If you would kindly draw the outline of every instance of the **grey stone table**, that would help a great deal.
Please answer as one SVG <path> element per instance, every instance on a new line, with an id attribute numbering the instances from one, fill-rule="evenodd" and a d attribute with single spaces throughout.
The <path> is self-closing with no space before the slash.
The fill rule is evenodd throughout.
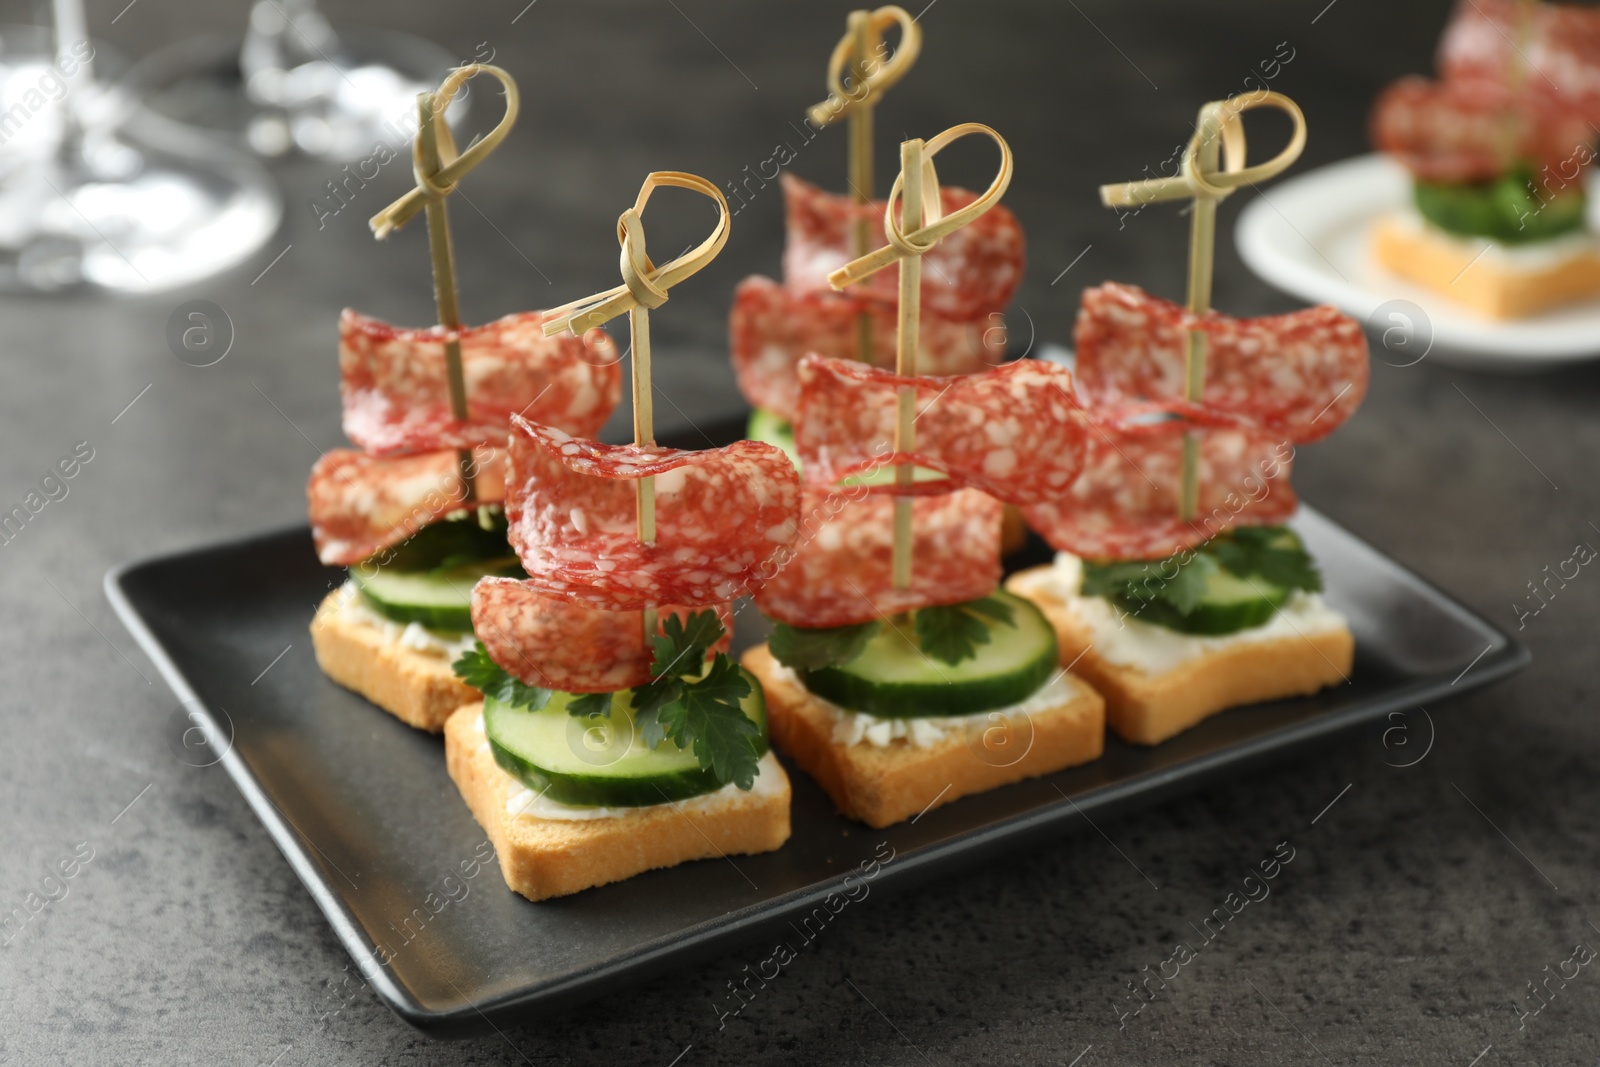
<path id="1" fill-rule="evenodd" d="M 975 872 L 852 912 L 723 1028 L 714 1011 L 757 948 L 626 991 L 569 1017 L 445 1046 L 414 1033 L 348 978 L 347 957 L 222 770 L 190 768 L 173 756 L 172 699 L 103 600 L 100 577 L 112 564 L 300 520 L 304 477 L 318 450 L 339 443 L 333 320 L 345 304 L 400 321 L 425 321 L 430 297 L 421 227 L 375 246 L 364 220 L 408 182 L 404 162 L 390 165 L 336 214 L 316 207 L 336 169 L 300 161 L 277 168 L 289 204 L 284 229 L 252 263 L 192 290 L 132 301 L 77 296 L 0 304 L 0 502 L 9 508 L 82 441 L 94 456 L 0 556 L 0 916 L 45 891 L 51 899 L 0 947 L 0 1063 L 270 1064 L 859 1062 L 1572 1064 L 1600 1055 L 1600 974 L 1581 971 L 1527 1019 L 1528 993 L 1585 943 L 1599 946 L 1600 732 L 1593 715 L 1600 577 L 1584 571 L 1524 625 L 1535 665 L 1499 687 L 1431 708 L 1431 750 L 1420 718 L 1404 751 L 1372 734 L 1248 775 Z M 1095 184 L 1155 169 L 1185 135 L 1198 101 L 1240 90 L 1264 60 L 1291 54 L 1272 83 L 1303 103 L 1313 131 L 1302 169 L 1363 151 L 1366 103 L 1387 78 L 1426 67 L 1446 4 L 1351 0 L 991 2 L 936 0 L 925 9 L 926 55 L 880 113 L 885 172 L 896 136 L 977 118 L 1005 132 L 1019 160 L 1008 202 L 1028 227 L 1031 265 L 1013 327 L 1041 340 L 1068 338 L 1079 289 L 1109 276 L 1181 293 L 1185 223 L 1174 210 L 1151 210 L 1123 226 L 1096 205 Z M 820 98 L 822 60 L 842 26 L 843 2 L 495 0 L 469 4 L 328 0 L 337 20 L 389 24 L 435 38 L 464 59 L 493 53 L 523 84 L 524 120 L 455 212 L 465 314 L 475 320 L 570 298 L 614 283 L 613 221 L 649 168 L 687 169 L 727 183 L 760 172 L 780 142 L 791 143 L 796 173 L 834 183 L 843 170 L 841 135 L 799 143 L 802 109 Z M 1600 536 L 1600 366 L 1518 378 L 1460 373 L 1424 362 L 1401 370 L 1377 361 L 1367 405 L 1340 434 L 1303 452 L 1297 487 L 1331 516 L 1513 630 L 1528 583 Z M 726 253 L 657 315 L 659 419 L 677 427 L 740 409 L 726 360 L 724 321 L 730 287 L 746 273 L 776 271 L 781 239 L 779 193 L 754 181 Z M 1135 1016 L 1129 990 L 1280 841 L 1297 853 L 1269 899 L 1250 907 Z M 245 5 L 92 0 L 92 28 L 132 55 L 207 29 L 237 29 Z M 222 305 L 237 331 L 227 359 L 201 370 L 174 359 L 164 336 L 172 309 L 193 298 Z M 1243 314 L 1294 306 L 1247 273 L 1224 240 L 1216 303 Z M 976 153 L 940 166 L 950 180 L 977 180 L 989 164 Z M 681 236 L 660 223 L 659 249 L 698 231 L 686 219 Z"/>

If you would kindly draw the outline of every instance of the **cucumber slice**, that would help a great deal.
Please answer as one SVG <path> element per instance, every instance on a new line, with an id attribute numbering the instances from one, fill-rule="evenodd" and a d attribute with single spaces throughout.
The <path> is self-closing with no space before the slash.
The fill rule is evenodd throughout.
<path id="1" fill-rule="evenodd" d="M 808 690 L 842 707 L 883 717 L 899 718 L 967 715 L 1024 701 L 1050 680 L 1059 668 L 1059 653 L 1054 629 L 1034 604 L 1002 590 L 991 595 L 1013 607 L 1013 625 L 991 620 L 991 641 L 977 647 L 976 655 L 954 666 L 930 658 L 917 645 L 911 627 L 883 625 L 867 642 L 861 653 L 847 664 L 799 672 Z"/>
<path id="2" fill-rule="evenodd" d="M 1163 600 L 1140 602 L 1120 596 L 1116 598 L 1119 607 L 1137 619 L 1180 632 L 1195 635 L 1222 635 L 1261 625 L 1269 621 L 1289 596 L 1289 590 L 1256 577 L 1244 578 L 1219 568 L 1207 577 L 1203 599 L 1193 612 L 1183 614 Z"/>
<path id="3" fill-rule="evenodd" d="M 797 467 L 801 465 L 791 422 L 766 409 L 758 408 L 752 412 L 747 425 L 747 439 L 773 445 L 783 450 Z"/>
<path id="4" fill-rule="evenodd" d="M 506 533 L 508 521 L 499 506 L 494 504 L 490 513 L 490 529 L 485 529 L 480 524 L 477 510 L 473 509 L 457 518 L 446 519 L 429 524 L 401 544 L 379 554 L 351 569 L 369 572 L 383 570 L 407 571 L 430 570 L 442 566 L 471 560 L 500 558 L 509 555 Z"/>
<path id="5" fill-rule="evenodd" d="M 533 791 L 560 803 L 578 806 L 639 807 L 680 800 L 721 789 L 711 770 L 702 769 L 695 754 L 666 740 L 651 750 L 636 730 L 630 704 L 632 689 L 613 693 L 610 716 L 574 716 L 566 709 L 574 695 L 556 691 L 546 706 L 536 711 L 505 705 L 491 698 L 484 701 L 484 724 L 491 751 L 498 765 Z M 745 713 L 760 729 L 756 742 L 760 756 L 767 752 L 766 706 L 760 683 L 747 671 L 743 671 L 752 691 L 741 703 Z"/>
<path id="6" fill-rule="evenodd" d="M 406 571 L 385 567 L 365 576 L 360 568 L 352 568 L 350 574 L 368 604 L 385 617 L 400 623 L 416 622 L 431 629 L 464 632 L 472 630 L 471 595 L 473 586 L 484 576 L 524 576 L 516 559 L 503 556 L 497 559 L 477 560 L 428 571 Z"/>

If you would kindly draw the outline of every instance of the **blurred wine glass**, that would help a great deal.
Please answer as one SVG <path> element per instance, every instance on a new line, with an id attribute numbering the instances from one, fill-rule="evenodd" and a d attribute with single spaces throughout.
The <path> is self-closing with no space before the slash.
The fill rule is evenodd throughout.
<path id="1" fill-rule="evenodd" d="M 261 166 L 245 153 L 150 113 L 125 91 L 97 76 L 96 65 L 105 50 L 88 39 L 80 0 L 53 0 L 53 29 L 0 27 L 0 290 L 47 291 L 83 286 L 121 292 L 151 292 L 191 283 L 232 267 L 254 253 L 273 233 L 281 216 L 281 198 Z"/>
<path id="2" fill-rule="evenodd" d="M 375 28 L 333 28 L 314 0 L 257 0 L 251 5 L 245 35 L 213 35 L 180 42 L 154 53 L 138 64 L 128 80 L 152 110 L 172 120 L 231 137 L 266 157 L 295 152 L 339 162 L 353 161 L 369 155 L 379 142 L 395 149 L 410 142 L 415 130 L 416 96 L 435 87 L 456 61 L 440 47 L 407 34 Z"/>

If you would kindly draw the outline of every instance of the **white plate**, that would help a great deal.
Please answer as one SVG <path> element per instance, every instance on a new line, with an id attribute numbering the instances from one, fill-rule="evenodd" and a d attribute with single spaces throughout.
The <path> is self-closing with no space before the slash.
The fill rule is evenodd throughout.
<path id="1" fill-rule="evenodd" d="M 1331 304 L 1366 322 L 1383 344 L 1373 355 L 1397 366 L 1422 360 L 1479 369 L 1532 371 L 1600 356 L 1600 300 L 1517 321 L 1503 322 L 1482 318 L 1433 292 L 1390 275 L 1373 261 L 1367 248 L 1371 221 L 1410 202 L 1410 178 L 1399 165 L 1377 153 L 1329 165 L 1267 188 L 1245 207 L 1236 226 L 1236 246 L 1245 263 L 1267 283 L 1308 301 Z M 1591 217 L 1600 197 L 1591 183 Z"/>

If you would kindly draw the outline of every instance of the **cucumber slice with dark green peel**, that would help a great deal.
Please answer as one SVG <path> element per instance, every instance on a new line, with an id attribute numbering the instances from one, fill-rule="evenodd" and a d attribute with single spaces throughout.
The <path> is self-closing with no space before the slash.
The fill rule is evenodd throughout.
<path id="1" fill-rule="evenodd" d="M 1491 182 L 1448 184 L 1415 182 L 1413 199 L 1420 214 L 1435 226 L 1458 236 L 1487 237 L 1505 244 L 1526 244 L 1584 229 L 1587 201 L 1581 185 L 1540 195 L 1527 172 L 1520 169 Z"/>
<path id="2" fill-rule="evenodd" d="M 797 467 L 801 465 L 795 441 L 792 424 L 778 415 L 766 409 L 758 408 L 752 412 L 747 425 L 747 439 L 772 445 L 782 449 Z"/>
<path id="3" fill-rule="evenodd" d="M 351 568 L 350 575 L 370 607 L 385 617 L 399 623 L 415 622 L 431 629 L 461 632 L 472 631 L 471 592 L 478 580 L 486 576 L 525 577 L 516 558 L 503 556 L 499 558 L 473 561 L 427 571 L 405 571 L 385 567 L 363 575 L 363 568 Z"/>
<path id="4" fill-rule="evenodd" d="M 890 718 L 953 716 L 966 715 L 1016 704 L 1033 695 L 1059 671 L 1059 652 L 1054 628 L 1032 602 L 999 590 L 991 596 L 1012 607 L 1012 623 L 989 619 L 990 641 L 977 645 L 973 656 L 951 665 L 928 655 L 918 646 L 912 625 L 882 625 L 849 663 L 798 672 L 809 691 L 844 708 Z"/>
<path id="5" fill-rule="evenodd" d="M 1313 593 L 1322 590 L 1322 580 L 1300 537 L 1286 527 L 1242 527 L 1217 536 L 1190 551 L 1160 560 L 1084 560 L 1080 595 L 1109 599 L 1120 612 L 1132 618 L 1186 634 L 1223 635 L 1266 624 L 1297 589 Z"/>
<path id="6" fill-rule="evenodd" d="M 496 763 L 534 792 L 562 804 L 591 807 L 641 807 L 686 799 L 723 788 L 709 769 L 702 769 L 695 754 L 665 739 L 652 750 L 636 728 L 630 703 L 633 690 L 614 692 L 609 715 L 574 715 L 567 709 L 574 695 L 556 691 L 544 707 L 535 711 L 484 700 L 484 729 Z M 761 756 L 767 752 L 766 706 L 760 683 L 745 670 L 751 693 L 741 701 L 741 708 L 760 730 L 754 741 Z"/>
<path id="7" fill-rule="evenodd" d="M 1164 600 L 1136 601 L 1123 597 L 1115 598 L 1118 608 L 1135 618 L 1183 633 L 1194 635 L 1223 635 L 1262 625 L 1269 621 L 1288 598 L 1290 591 L 1255 577 L 1241 577 L 1220 569 L 1206 576 L 1204 598 L 1192 612 L 1182 614 Z"/>
<path id="8" fill-rule="evenodd" d="M 453 563 L 502 557 L 510 554 L 507 542 L 507 520 L 499 505 L 486 510 L 489 528 L 484 528 L 477 509 L 470 509 L 462 516 L 428 524 L 406 541 L 351 568 L 353 572 L 429 570 Z"/>

